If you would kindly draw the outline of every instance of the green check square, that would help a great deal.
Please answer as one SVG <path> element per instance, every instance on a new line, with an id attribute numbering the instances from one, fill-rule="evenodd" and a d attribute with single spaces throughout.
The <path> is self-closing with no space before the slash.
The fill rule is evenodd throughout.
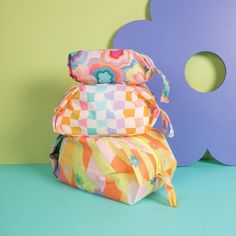
<path id="1" fill-rule="evenodd" d="M 95 94 L 91 92 L 87 92 L 87 101 L 90 102 L 94 102 L 95 100 Z"/>
<path id="2" fill-rule="evenodd" d="M 99 110 L 105 110 L 106 108 L 106 101 L 101 101 L 103 102 L 97 102 L 96 105 L 96 109 Z"/>
<path id="3" fill-rule="evenodd" d="M 88 119 L 96 119 L 96 111 L 89 111 L 88 117 L 90 118 Z"/>
<path id="4" fill-rule="evenodd" d="M 107 121 L 105 120 L 97 120 L 97 122 L 98 128 L 105 127 L 107 127 Z"/>
<path id="5" fill-rule="evenodd" d="M 87 132 L 89 135 L 93 135 L 97 133 L 96 129 L 97 130 L 96 128 L 89 128 L 88 127 Z"/>
<path id="6" fill-rule="evenodd" d="M 106 91 L 107 85 L 105 84 L 99 84 L 96 88 L 96 92 L 100 93 L 104 93 Z"/>

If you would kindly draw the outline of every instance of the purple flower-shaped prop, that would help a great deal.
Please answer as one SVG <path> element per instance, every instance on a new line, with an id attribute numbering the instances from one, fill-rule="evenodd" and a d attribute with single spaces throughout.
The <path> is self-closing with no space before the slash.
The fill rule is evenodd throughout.
<path id="1" fill-rule="evenodd" d="M 171 117 L 175 130 L 175 137 L 169 140 L 171 146 L 180 166 L 191 164 L 200 159 L 208 149 L 215 159 L 227 165 L 236 165 L 236 0 L 181 0 L 177 1 L 169 0 L 153 0 L 150 4 L 151 21 L 145 20 L 136 21 L 129 23 L 120 29 L 115 36 L 113 44 L 113 48 L 130 48 L 145 53 L 154 59 L 156 65 L 162 69 L 167 75 L 171 83 L 172 89 L 170 95 L 171 102 L 167 105 L 163 106 Z M 187 62 L 195 53 L 207 51 L 217 54 L 224 61 L 226 69 L 226 77 L 224 82 L 221 87 L 214 91 L 209 93 L 200 93 L 192 89 L 188 84 L 185 78 L 184 71 Z M 153 78 L 148 84 L 154 94 L 160 93 L 161 89 L 161 82 L 157 79 Z"/>

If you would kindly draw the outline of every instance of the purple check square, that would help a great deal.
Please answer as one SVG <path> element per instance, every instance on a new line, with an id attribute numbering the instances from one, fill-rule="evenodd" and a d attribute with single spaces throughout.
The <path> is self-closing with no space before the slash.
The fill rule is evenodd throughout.
<path id="1" fill-rule="evenodd" d="M 114 98 L 114 89 L 113 91 L 107 92 L 105 94 L 105 98 L 109 100 L 113 100 Z"/>
<path id="2" fill-rule="evenodd" d="M 110 134 L 115 134 L 116 133 L 116 129 L 110 128 L 108 127 L 107 129 Z"/>
<path id="3" fill-rule="evenodd" d="M 113 112 L 109 110 L 107 110 L 106 113 L 106 118 L 109 119 L 107 118 L 114 119 L 115 117 L 114 112 Z"/>
<path id="4" fill-rule="evenodd" d="M 113 105 L 113 109 L 124 109 L 125 103 L 125 101 L 115 101 Z"/>
<path id="5" fill-rule="evenodd" d="M 117 128 L 124 128 L 125 127 L 125 123 L 124 119 L 120 119 L 118 120 L 117 121 Z"/>
<path id="6" fill-rule="evenodd" d="M 126 89 L 125 85 L 123 84 L 116 84 L 116 90 L 119 91 L 125 91 Z"/>

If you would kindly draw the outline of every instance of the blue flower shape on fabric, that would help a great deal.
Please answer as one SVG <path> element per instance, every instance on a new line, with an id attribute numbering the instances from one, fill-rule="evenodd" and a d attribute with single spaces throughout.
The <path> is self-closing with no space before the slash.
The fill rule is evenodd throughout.
<path id="1" fill-rule="evenodd" d="M 115 36 L 113 43 L 113 48 L 130 48 L 148 55 L 153 59 L 157 67 L 161 68 L 168 77 L 171 83 L 170 104 L 161 106 L 167 111 L 171 118 L 175 129 L 175 137 L 169 140 L 170 144 L 179 166 L 188 165 L 193 163 L 200 159 L 208 149 L 214 158 L 223 163 L 229 165 L 236 165 L 236 68 L 235 64 L 236 58 L 236 28 L 235 24 L 236 20 L 236 0 L 230 0 L 225 1 L 219 0 L 181 0 L 177 1 L 167 0 L 153 0 L 150 4 L 150 10 L 151 20 L 140 20 L 129 23 L 120 29 Z M 195 53 L 207 51 L 217 54 L 224 61 L 227 74 L 224 82 L 221 87 L 210 93 L 200 93 L 192 89 L 186 81 L 184 73 L 186 63 Z M 157 78 L 153 78 L 148 84 L 154 94 L 161 93 L 161 83 Z M 156 128 L 160 127 L 157 123 Z"/>
<path id="2" fill-rule="evenodd" d="M 102 70 L 99 70 L 94 73 L 94 75 L 96 78 L 98 83 L 103 83 L 101 84 L 110 83 L 114 83 L 114 75 L 110 70 L 106 69 Z"/>
<path id="3" fill-rule="evenodd" d="M 135 167 L 138 167 L 140 162 L 139 159 L 138 160 L 136 156 L 131 156 L 130 160 L 130 164 Z"/>

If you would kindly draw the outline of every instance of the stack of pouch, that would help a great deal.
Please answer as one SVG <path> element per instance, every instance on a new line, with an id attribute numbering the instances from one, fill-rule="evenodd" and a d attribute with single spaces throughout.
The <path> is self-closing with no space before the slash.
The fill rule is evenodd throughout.
<path id="1" fill-rule="evenodd" d="M 163 90 L 160 102 L 169 102 L 169 82 L 164 74 L 156 67 L 151 59 L 147 56 L 128 49 L 108 49 L 104 50 L 79 51 L 69 54 L 68 69 L 71 76 L 79 84 L 74 86 L 64 95 L 55 111 L 53 119 L 53 131 L 59 134 L 50 152 L 54 173 L 59 180 L 69 185 L 125 203 L 132 204 L 164 185 L 169 197 L 170 206 L 176 206 L 176 196 L 171 180 L 176 167 L 176 161 L 164 135 L 172 137 L 174 134 L 170 119 L 166 113 L 160 108 L 151 92 L 145 84 L 155 73 L 159 74 L 163 81 Z M 163 130 L 161 131 L 152 128 L 159 116 L 161 116 Z"/>

